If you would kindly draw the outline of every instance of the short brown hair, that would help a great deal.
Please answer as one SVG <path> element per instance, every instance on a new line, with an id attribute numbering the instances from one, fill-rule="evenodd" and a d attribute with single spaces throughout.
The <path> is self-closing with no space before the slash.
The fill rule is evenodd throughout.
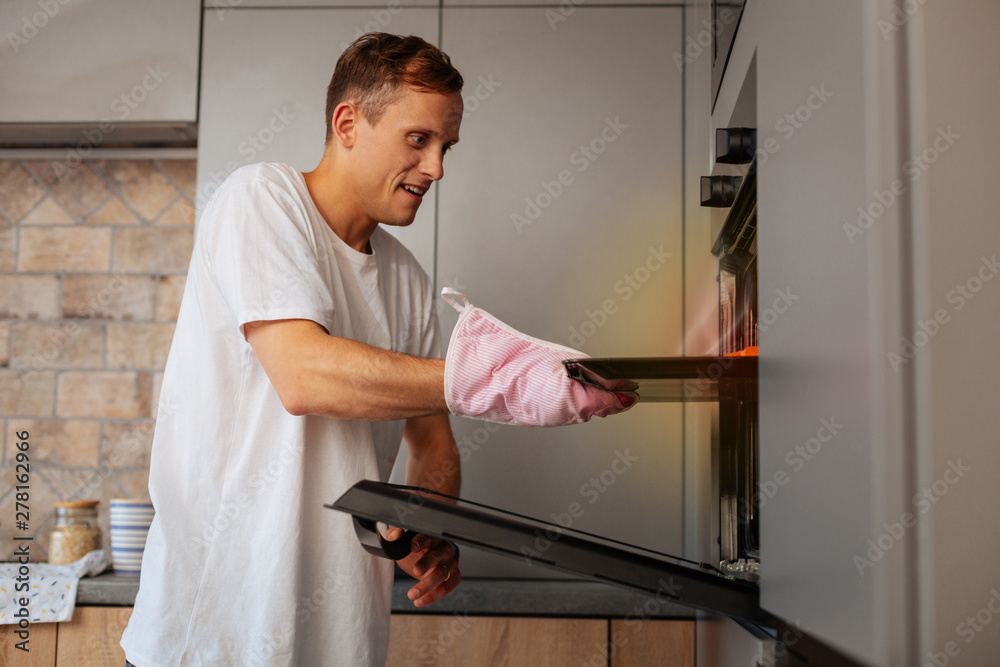
<path id="1" fill-rule="evenodd" d="M 444 93 L 460 93 L 464 82 L 462 77 L 446 54 L 435 46 L 416 36 L 403 37 L 384 33 L 366 33 L 350 44 L 338 59 L 333 76 L 327 90 L 326 117 L 327 141 L 332 137 L 332 118 L 334 110 L 342 102 L 353 101 L 369 124 L 375 125 L 389 105 L 401 96 L 404 85 L 418 90 Z"/>

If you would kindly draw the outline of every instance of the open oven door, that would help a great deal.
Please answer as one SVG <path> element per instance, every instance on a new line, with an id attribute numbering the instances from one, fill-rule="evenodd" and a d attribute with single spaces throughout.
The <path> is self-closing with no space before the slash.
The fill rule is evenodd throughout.
<path id="1" fill-rule="evenodd" d="M 393 542 L 383 541 L 375 526 L 380 523 L 453 542 L 463 547 L 477 548 L 527 561 L 562 572 L 642 591 L 692 607 L 763 626 L 770 626 L 770 616 L 760 608 L 758 586 L 728 577 L 714 567 L 651 551 L 471 502 L 442 495 L 422 489 L 364 480 L 357 483 L 329 507 L 352 514 L 359 538 L 369 551 L 377 553 L 381 548 L 389 558 L 408 554 L 408 548 L 397 554 L 392 553 Z"/>

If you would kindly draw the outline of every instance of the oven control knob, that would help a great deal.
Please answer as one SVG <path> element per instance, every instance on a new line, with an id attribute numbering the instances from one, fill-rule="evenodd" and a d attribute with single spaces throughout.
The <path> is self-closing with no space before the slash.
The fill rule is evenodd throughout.
<path id="1" fill-rule="evenodd" d="M 716 133 L 716 162 L 726 164 L 746 164 L 752 162 L 756 149 L 756 129 L 736 127 L 737 128 L 717 128 Z"/>
<path id="2" fill-rule="evenodd" d="M 741 176 L 702 176 L 701 181 L 701 206 L 709 207 L 726 208 L 732 206 L 742 180 Z"/>

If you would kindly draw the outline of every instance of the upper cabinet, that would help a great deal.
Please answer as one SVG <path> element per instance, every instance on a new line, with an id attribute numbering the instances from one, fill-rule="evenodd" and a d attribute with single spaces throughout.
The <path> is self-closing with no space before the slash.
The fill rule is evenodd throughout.
<path id="1" fill-rule="evenodd" d="M 6 37 L 0 43 L 0 72 L 0 124 L 92 124 L 105 135 L 113 134 L 113 125 L 143 123 L 193 124 L 197 121 L 197 101 L 201 5 L 200 0 L 76 0 L 10 0 L 0 4 L 0 25 L 5 26 Z M 12 131 L 9 126 L 2 128 L 6 136 Z"/>

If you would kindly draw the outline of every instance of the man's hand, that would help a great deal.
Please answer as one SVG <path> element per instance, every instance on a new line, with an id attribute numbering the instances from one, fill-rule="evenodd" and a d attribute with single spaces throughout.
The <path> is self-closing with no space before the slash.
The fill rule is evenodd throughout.
<path id="1" fill-rule="evenodd" d="M 442 540 L 418 534 L 411 542 L 412 554 L 396 562 L 402 570 L 419 581 L 406 594 L 416 607 L 422 607 L 438 601 L 453 591 L 462 580 L 458 560 L 450 545 Z M 386 539 L 395 541 L 403 534 L 402 529 L 393 527 L 386 530 Z"/>

